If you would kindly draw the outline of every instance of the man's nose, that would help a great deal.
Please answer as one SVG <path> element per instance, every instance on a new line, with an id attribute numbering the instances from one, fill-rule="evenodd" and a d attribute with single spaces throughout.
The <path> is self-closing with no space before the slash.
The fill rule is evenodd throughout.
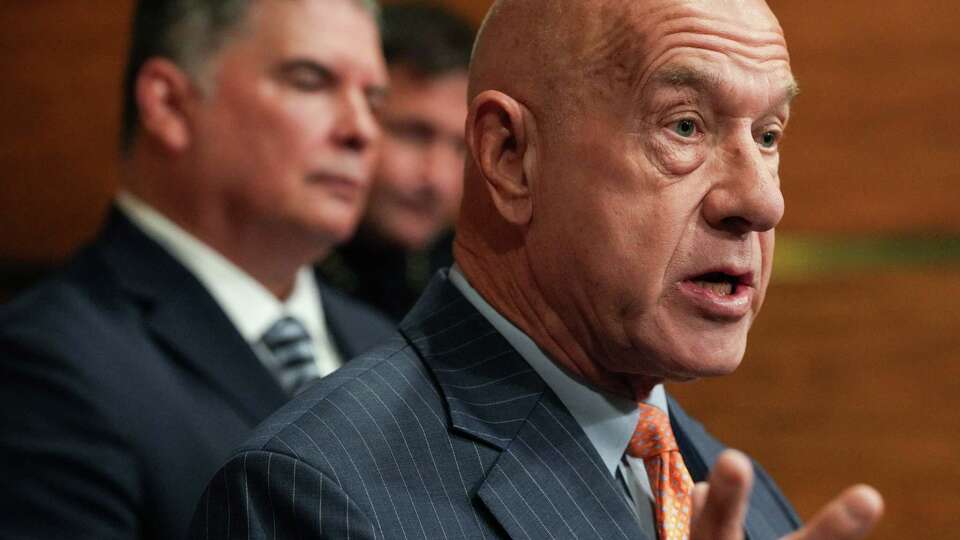
<path id="1" fill-rule="evenodd" d="M 363 151 L 375 144 L 381 136 L 381 129 L 365 93 L 359 90 L 348 90 L 342 91 L 338 105 L 337 119 L 334 131 L 334 136 L 338 143 L 347 148 L 359 152 Z"/>
<path id="2" fill-rule="evenodd" d="M 771 157 L 764 156 L 752 135 L 748 133 L 729 142 L 723 150 L 714 184 L 704 200 L 703 212 L 706 219 L 712 227 L 739 235 L 752 231 L 762 232 L 774 228 L 784 215 L 784 202 L 775 163 L 771 164 Z"/>

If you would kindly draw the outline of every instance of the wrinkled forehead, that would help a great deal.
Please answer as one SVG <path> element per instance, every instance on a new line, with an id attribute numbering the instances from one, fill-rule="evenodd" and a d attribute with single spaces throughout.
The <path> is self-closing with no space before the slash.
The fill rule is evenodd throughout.
<path id="1" fill-rule="evenodd" d="M 632 27 L 635 32 L 653 40 L 680 31 L 727 36 L 732 39 L 765 39 L 778 42 L 785 48 L 782 30 L 774 14 L 763 0 L 592 0 L 586 0 L 583 5 L 588 6 L 592 3 L 598 4 L 597 14 L 608 21 Z"/>
<path id="2" fill-rule="evenodd" d="M 778 86 L 792 85 L 786 44 L 778 22 L 763 0 L 497 0 L 480 31 L 471 66 L 470 99 L 484 89 L 502 90 L 525 104 L 539 118 L 564 124 L 570 119 L 596 111 L 601 103 L 608 102 L 621 109 L 624 98 L 634 103 L 649 78 L 660 67 L 683 67 L 683 59 L 697 59 L 696 68 L 707 71 L 701 75 L 769 83 Z"/>
<path id="3" fill-rule="evenodd" d="M 664 49 L 687 46 L 713 49 L 732 55 L 760 61 L 790 62 L 783 33 L 777 20 L 765 3 L 759 0 L 673 0 L 653 3 L 645 15 L 636 19 L 637 29 L 643 40 L 649 62 Z"/>
<path id="4" fill-rule="evenodd" d="M 723 55 L 748 67 L 784 70 L 789 74 L 789 57 L 783 33 L 774 15 L 762 0 L 641 0 L 637 1 L 611 0 L 598 0 L 593 24 L 587 25 L 588 31 L 584 33 L 579 62 L 593 75 L 616 82 L 627 82 L 640 87 L 658 66 L 669 59 L 675 61 L 695 51 L 710 51 Z"/>

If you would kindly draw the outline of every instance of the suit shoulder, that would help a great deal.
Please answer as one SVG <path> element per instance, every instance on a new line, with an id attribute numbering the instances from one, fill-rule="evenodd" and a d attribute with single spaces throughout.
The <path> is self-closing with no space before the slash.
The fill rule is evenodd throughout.
<path id="1" fill-rule="evenodd" d="M 156 351 L 142 322 L 143 311 L 136 299 L 125 293 L 117 283 L 109 267 L 94 250 L 86 249 L 57 274 L 47 278 L 0 308 L 0 388 L 0 392 L 32 394 L 37 401 L 43 397 L 52 404 L 67 398 L 81 400 L 99 408 L 109 417 L 129 411 L 130 388 L 150 380 L 155 373 L 143 367 L 156 367 L 144 359 Z"/>
<path id="2" fill-rule="evenodd" d="M 314 384 L 264 421 L 239 451 L 274 450 L 301 458 L 306 454 L 340 444 L 334 438 L 318 435 L 333 432 L 362 434 L 375 426 L 408 421 L 426 409 L 436 414 L 441 409 L 440 400 L 431 375 L 427 371 L 417 354 L 402 335 L 396 333 L 379 347 L 348 362 L 345 366 Z M 343 431 L 343 426 L 350 426 L 348 431 Z"/>
<path id="3" fill-rule="evenodd" d="M 22 293 L 0 308 L 0 341 L 51 347 L 66 343 L 73 345 L 92 341 L 91 332 L 98 332 L 128 317 L 130 312 L 129 300 L 121 294 L 109 271 L 93 253 L 88 251 L 81 254 L 55 275 L 49 277 Z"/>

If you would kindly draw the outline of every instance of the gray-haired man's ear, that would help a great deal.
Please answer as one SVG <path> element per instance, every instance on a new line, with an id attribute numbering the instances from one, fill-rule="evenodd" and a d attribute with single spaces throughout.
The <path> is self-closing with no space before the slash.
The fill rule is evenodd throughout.
<path id="1" fill-rule="evenodd" d="M 187 74 L 171 61 L 161 58 L 153 58 L 144 63 L 137 76 L 135 91 L 136 100 L 139 110 L 141 135 L 147 137 L 159 146 L 171 152 L 183 151 L 190 143 L 190 134 L 188 112 L 189 101 L 195 94 L 195 88 Z"/>

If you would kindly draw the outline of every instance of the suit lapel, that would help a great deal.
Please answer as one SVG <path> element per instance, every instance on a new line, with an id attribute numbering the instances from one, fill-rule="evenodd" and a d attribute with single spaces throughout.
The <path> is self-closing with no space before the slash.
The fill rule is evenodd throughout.
<path id="1" fill-rule="evenodd" d="M 447 403 L 452 429 L 459 434 L 482 441 L 501 452 L 475 493 L 512 538 L 645 538 L 620 488 L 610 476 L 596 451 L 572 416 L 527 363 L 443 275 L 435 279 L 413 311 L 401 324 L 401 331 L 418 351 L 438 382 L 440 393 Z"/>
<path id="2" fill-rule="evenodd" d="M 513 441 L 504 450 L 478 491 L 479 496 L 513 538 L 618 538 L 643 539 L 647 537 L 640 527 L 622 489 L 608 473 L 590 442 L 570 414 L 551 391 L 546 391 L 542 399 L 525 420 Z"/>
<path id="3" fill-rule="evenodd" d="M 692 419 L 673 398 L 668 397 L 672 427 L 686 465 L 695 482 L 706 481 L 717 457 L 727 448 L 709 434 L 700 423 Z M 747 539 L 757 539 L 776 538 L 780 536 L 765 518 L 762 509 L 771 507 L 774 501 L 769 501 L 766 492 L 757 489 L 756 482 L 750 496 L 749 507 L 744 527 Z"/>
<path id="4" fill-rule="evenodd" d="M 371 343 L 377 343 L 380 330 L 376 328 L 371 328 L 368 321 L 362 320 L 356 317 L 356 309 L 349 305 L 341 292 L 328 285 L 318 271 L 314 273 L 321 300 L 321 306 L 326 328 L 341 358 L 345 362 L 361 354 L 370 348 Z M 391 329 L 390 333 L 384 335 L 384 339 L 393 333 Z"/>
<path id="5" fill-rule="evenodd" d="M 195 277 L 158 245 L 146 236 L 114 208 L 102 237 L 102 256 L 106 264 L 114 271 L 120 286 L 143 306 L 146 326 L 160 345 L 187 368 L 203 377 L 210 386 L 222 394 L 253 426 L 288 400 L 281 389 L 215 301 Z"/>

